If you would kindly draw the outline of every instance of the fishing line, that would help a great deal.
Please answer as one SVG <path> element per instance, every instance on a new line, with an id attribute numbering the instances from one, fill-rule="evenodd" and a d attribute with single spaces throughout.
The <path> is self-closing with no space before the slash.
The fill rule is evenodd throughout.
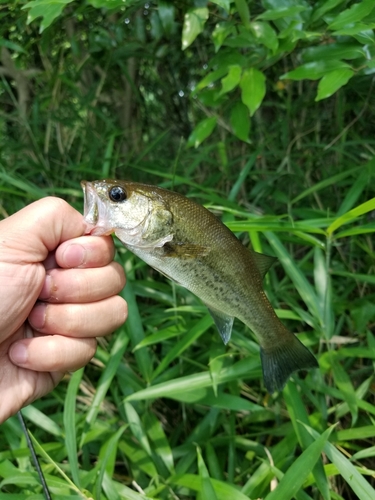
<path id="1" fill-rule="evenodd" d="M 46 482 L 41 468 L 32 442 L 24 419 L 21 411 L 18 411 L 17 415 L 21 425 L 23 431 L 26 438 L 27 444 L 30 451 L 34 466 L 39 476 L 40 480 L 46 500 L 52 500 L 48 487 Z"/>

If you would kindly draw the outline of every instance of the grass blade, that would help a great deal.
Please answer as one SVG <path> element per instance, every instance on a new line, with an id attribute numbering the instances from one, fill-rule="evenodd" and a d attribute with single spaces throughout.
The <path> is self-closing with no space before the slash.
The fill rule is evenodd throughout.
<path id="1" fill-rule="evenodd" d="M 84 369 L 80 369 L 73 373 L 69 382 L 65 402 L 63 419 L 66 436 L 65 439 L 65 443 L 72 476 L 77 487 L 81 488 L 80 478 L 79 474 L 78 457 L 76 427 L 76 397 L 81 380 L 83 375 Z"/>
<path id="2" fill-rule="evenodd" d="M 348 223 L 352 221 L 362 215 L 375 210 L 375 198 L 373 198 L 360 205 L 339 217 L 327 228 L 327 232 L 330 236 L 337 229 L 343 225 Z"/>
<path id="3" fill-rule="evenodd" d="M 123 329 L 115 338 L 108 363 L 103 372 L 98 383 L 96 392 L 91 405 L 86 416 L 85 425 L 85 432 L 82 433 L 80 448 L 84 441 L 87 431 L 95 419 L 100 409 L 100 406 L 110 386 L 118 368 L 129 340 Z"/>
<path id="4" fill-rule="evenodd" d="M 333 426 L 329 428 L 312 443 L 293 463 L 286 472 L 280 482 L 276 489 L 267 495 L 265 500 L 288 500 L 294 497 L 302 486 L 319 458 L 326 443 L 334 428 Z"/>
<path id="5" fill-rule="evenodd" d="M 201 480 L 201 500 L 217 500 L 217 496 L 215 490 L 213 486 L 206 466 L 203 459 L 200 448 L 198 446 L 197 448 L 198 470 L 200 474 Z"/>
<path id="6" fill-rule="evenodd" d="M 194 342 L 202 335 L 206 332 L 209 327 L 213 324 L 213 320 L 209 314 L 207 314 L 190 329 L 190 331 L 184 334 L 179 342 L 177 342 L 163 359 L 157 368 L 152 375 L 152 379 L 154 379 L 167 368 L 170 363 L 178 357 Z"/>
<path id="7" fill-rule="evenodd" d="M 279 238 L 271 232 L 267 231 L 264 233 L 276 254 L 286 273 L 288 275 L 313 316 L 320 317 L 321 323 L 322 325 L 322 318 L 320 312 L 319 304 L 317 296 L 312 287 L 289 253 L 281 242 Z"/>
<path id="8" fill-rule="evenodd" d="M 336 466 L 342 476 L 357 496 L 359 500 L 373 500 L 375 497 L 375 489 L 371 486 L 354 466 L 334 445 L 329 442 L 326 442 L 323 448 L 324 453 L 328 456 L 329 460 Z M 310 428 L 308 430 L 315 439 L 319 439 L 319 434 L 314 429 Z"/>

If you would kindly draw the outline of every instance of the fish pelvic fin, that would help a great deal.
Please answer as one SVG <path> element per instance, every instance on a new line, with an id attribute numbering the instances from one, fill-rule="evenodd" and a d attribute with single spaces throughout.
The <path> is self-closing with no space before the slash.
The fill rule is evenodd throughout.
<path id="1" fill-rule="evenodd" d="M 269 393 L 282 390 L 288 379 L 294 372 L 318 367 L 318 362 L 311 352 L 305 347 L 294 334 L 289 340 L 273 347 L 261 348 L 260 352 L 262 364 L 262 368 L 265 387 Z"/>
<path id="2" fill-rule="evenodd" d="M 229 342 L 231 336 L 232 328 L 234 320 L 234 317 L 227 315 L 216 309 L 207 306 L 221 337 L 225 345 Z"/>

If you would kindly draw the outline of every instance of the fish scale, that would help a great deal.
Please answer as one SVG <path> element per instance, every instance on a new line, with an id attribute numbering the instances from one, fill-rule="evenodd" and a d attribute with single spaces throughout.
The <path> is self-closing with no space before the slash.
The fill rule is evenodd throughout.
<path id="1" fill-rule="evenodd" d="M 245 247 L 225 225 L 207 209 L 182 195 L 159 187 L 119 180 L 104 180 L 90 182 L 82 181 L 85 201 L 84 216 L 90 233 L 99 235 L 115 233 L 126 247 L 152 267 L 189 290 L 200 298 L 208 308 L 224 342 L 229 342 L 234 317 L 238 318 L 249 327 L 259 341 L 264 381 L 267 391 L 281 390 L 292 373 L 299 370 L 317 367 L 317 361 L 308 349 L 284 326 L 275 313 L 262 288 L 262 279 L 275 258 L 259 254 Z"/>

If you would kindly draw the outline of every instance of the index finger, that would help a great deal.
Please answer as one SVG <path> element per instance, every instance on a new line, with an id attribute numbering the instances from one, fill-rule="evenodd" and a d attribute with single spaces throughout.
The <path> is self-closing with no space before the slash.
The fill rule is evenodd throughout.
<path id="1" fill-rule="evenodd" d="M 86 235 L 62 243 L 56 250 L 55 258 L 58 265 L 63 268 L 87 268 L 102 267 L 107 265 L 112 262 L 115 254 L 115 249 L 112 237 L 110 236 L 96 236 Z"/>

